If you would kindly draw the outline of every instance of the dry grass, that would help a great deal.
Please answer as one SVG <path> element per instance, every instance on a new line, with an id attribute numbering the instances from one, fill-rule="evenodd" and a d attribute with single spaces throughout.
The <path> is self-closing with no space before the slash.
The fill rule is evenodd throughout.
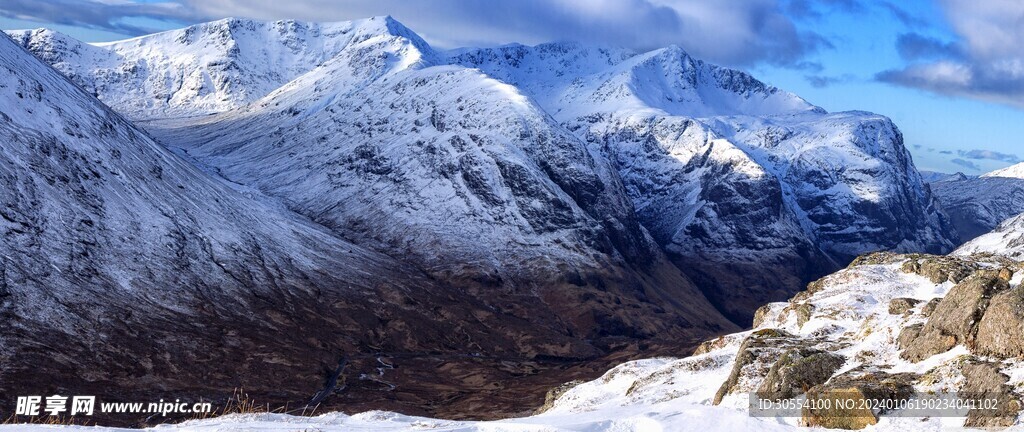
<path id="1" fill-rule="evenodd" d="M 57 416 L 18 416 L 12 414 L 1 422 L 0 425 L 17 425 L 21 424 L 44 425 L 62 425 L 69 426 L 73 425 L 86 426 L 91 425 L 87 417 Z"/>
<path id="2" fill-rule="evenodd" d="M 210 412 L 193 413 L 189 416 L 184 418 L 180 417 L 176 419 L 166 418 L 165 422 L 172 423 L 180 421 L 205 420 L 232 414 L 250 415 L 255 414 L 285 414 L 299 416 L 314 416 L 320 405 L 313 407 L 305 406 L 291 410 L 287 405 L 273 408 L 268 404 L 262 404 L 254 399 L 243 389 L 235 389 L 221 407 L 214 407 Z M 0 421 L 0 425 L 15 425 L 22 424 L 45 425 L 69 425 L 89 426 L 94 424 L 90 416 L 18 416 L 13 414 Z M 150 421 L 155 417 L 151 417 L 142 421 L 138 426 L 151 425 Z M 200 399 L 199 403 L 206 402 Z"/>

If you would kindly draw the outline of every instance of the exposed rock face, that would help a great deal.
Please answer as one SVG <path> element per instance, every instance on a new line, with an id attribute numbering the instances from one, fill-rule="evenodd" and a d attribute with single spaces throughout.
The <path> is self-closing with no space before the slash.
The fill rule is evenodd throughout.
<path id="1" fill-rule="evenodd" d="M 1001 223 L 1024 212 L 1024 178 L 1015 178 L 999 176 L 984 176 L 979 178 L 962 177 L 929 183 L 936 198 L 959 234 L 962 241 L 969 241 L 993 230 Z"/>
<path id="2" fill-rule="evenodd" d="M 959 283 L 976 270 L 977 266 L 971 262 L 949 257 L 937 256 L 925 256 L 921 257 L 913 256 L 911 260 L 905 262 L 902 267 L 903 271 L 909 273 L 914 273 L 928 278 L 934 283 L 942 283 L 948 281 L 955 283 Z"/>
<path id="3" fill-rule="evenodd" d="M 920 301 L 915 299 L 907 298 L 897 298 L 890 301 L 888 310 L 890 314 L 897 315 L 903 314 L 909 311 L 915 307 Z"/>
<path id="4" fill-rule="evenodd" d="M 920 361 L 933 355 L 947 351 L 957 344 L 973 345 L 979 321 L 985 312 L 994 293 L 1008 288 L 1007 282 L 998 277 L 998 273 L 988 272 L 978 272 L 952 288 L 946 296 L 939 302 L 916 338 L 906 344 L 901 356 L 907 360 Z"/>
<path id="5" fill-rule="evenodd" d="M 745 339 L 740 346 L 731 372 L 716 394 L 712 403 L 718 405 L 727 394 L 745 390 L 749 391 L 758 388 L 772 366 L 786 353 L 788 348 L 792 346 L 793 340 L 791 334 L 777 329 L 763 329 L 755 332 Z"/>

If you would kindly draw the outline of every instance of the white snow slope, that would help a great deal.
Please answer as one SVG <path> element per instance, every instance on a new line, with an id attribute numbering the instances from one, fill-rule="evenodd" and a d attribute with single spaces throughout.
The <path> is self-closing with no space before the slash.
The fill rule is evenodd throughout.
<path id="1" fill-rule="evenodd" d="M 225 19 L 128 40 L 90 45 L 47 29 L 8 32 L 14 39 L 108 105 L 132 119 L 197 116 L 231 109 L 260 98 L 331 58 L 356 37 L 360 21 L 325 24 L 280 21 L 269 23 L 249 20 Z"/>
<path id="2" fill-rule="evenodd" d="M 1015 165 L 1005 168 L 993 171 L 982 175 L 982 177 L 1004 177 L 1009 178 L 1024 179 L 1024 163 L 1020 163 Z"/>

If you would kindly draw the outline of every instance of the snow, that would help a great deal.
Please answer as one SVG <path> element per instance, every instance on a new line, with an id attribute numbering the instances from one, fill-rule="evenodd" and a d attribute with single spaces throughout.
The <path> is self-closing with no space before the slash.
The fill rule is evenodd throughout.
<path id="1" fill-rule="evenodd" d="M 981 177 L 1000 177 L 1009 178 L 1024 179 L 1024 163 L 1018 163 L 1020 164 L 1013 165 L 1009 167 L 993 171 L 982 175 Z"/>
<path id="2" fill-rule="evenodd" d="M 958 255 L 969 255 L 983 253 L 989 253 L 1001 255 L 1016 259 L 1024 259 L 1024 214 L 1008 219 L 1002 223 L 993 231 L 980 236 L 958 248 L 954 253 Z"/>
<path id="3" fill-rule="evenodd" d="M 334 23 L 309 23 L 287 20 L 268 22 L 230 18 L 127 40 L 92 44 L 84 44 L 62 34 L 44 29 L 7 32 L 17 41 L 37 53 L 52 53 L 45 60 L 90 92 L 94 92 L 103 102 L 133 119 L 201 116 L 238 107 L 262 97 L 322 64 L 353 44 L 372 43 L 366 39 L 387 32 L 409 35 L 413 34 L 388 16 Z M 425 57 L 405 56 L 398 67 L 408 67 L 417 62 L 431 60 Z M 417 35 L 413 43 L 426 46 Z"/>
<path id="4" fill-rule="evenodd" d="M 672 401 L 651 406 L 635 406 L 588 413 L 584 416 L 575 413 L 546 415 L 505 420 L 481 422 L 438 420 L 377 411 L 372 411 L 351 416 L 335 413 L 310 418 L 271 414 L 235 415 L 209 420 L 191 421 L 176 425 L 168 425 L 145 429 L 154 432 L 297 431 L 312 430 L 326 432 L 389 432 L 412 431 L 481 432 L 584 432 L 721 431 L 755 430 L 766 431 L 793 431 L 795 427 L 779 423 L 773 420 L 753 418 L 733 410 Z M 133 429 L 93 427 L 16 426 L 0 426 L 0 431 L 19 431 L 30 432 L 55 431 L 125 432 Z"/>

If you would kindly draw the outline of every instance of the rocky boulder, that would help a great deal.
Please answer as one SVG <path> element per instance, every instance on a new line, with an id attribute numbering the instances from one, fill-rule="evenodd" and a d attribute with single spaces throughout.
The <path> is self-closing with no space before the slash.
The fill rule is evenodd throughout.
<path id="1" fill-rule="evenodd" d="M 979 401 L 992 400 L 996 401 L 995 409 L 976 408 L 969 411 L 963 427 L 972 428 L 1003 428 L 1013 426 L 1021 410 L 1021 402 L 1018 396 L 1013 393 L 1007 383 L 1009 378 L 999 370 L 999 364 L 986 362 L 972 362 L 965 364 L 962 371 L 966 382 L 960 397 L 972 398 Z"/>
<path id="2" fill-rule="evenodd" d="M 1024 287 L 1019 286 L 1013 289 L 994 295 L 978 326 L 974 348 L 976 353 L 1001 357 L 1024 357 Z"/>
<path id="3" fill-rule="evenodd" d="M 791 398 L 804 393 L 810 388 L 825 383 L 846 361 L 842 356 L 811 348 L 793 348 L 784 352 L 780 358 L 773 364 L 763 382 L 757 391 L 758 398 L 774 400 Z"/>
<path id="4" fill-rule="evenodd" d="M 896 315 L 900 315 L 905 313 L 909 311 L 915 307 L 920 301 L 920 300 L 909 298 L 896 298 L 890 301 L 888 309 L 889 314 Z"/>
<path id="5" fill-rule="evenodd" d="M 839 429 L 858 430 L 877 423 L 881 411 L 869 409 L 873 401 L 901 401 L 909 399 L 914 392 L 912 383 L 918 378 L 913 374 L 893 374 L 875 371 L 854 370 L 836 377 L 824 384 L 813 388 L 807 392 L 808 399 L 815 402 L 808 404 L 816 409 L 805 408 L 802 412 L 801 423 L 807 426 Z"/>
<path id="6" fill-rule="evenodd" d="M 902 270 L 906 273 L 913 273 L 926 277 L 932 282 L 937 284 L 949 281 L 959 283 L 972 274 L 979 267 L 975 263 L 957 258 L 953 257 L 939 256 L 922 256 L 910 260 L 904 263 Z"/>
<path id="7" fill-rule="evenodd" d="M 753 390 L 759 387 L 764 378 L 769 372 L 772 366 L 791 348 L 800 342 L 792 334 L 778 329 L 763 329 L 754 332 L 742 342 L 738 350 L 735 362 L 730 374 L 725 383 L 720 387 L 713 400 L 714 405 L 720 404 L 725 396 L 738 391 Z"/>
<path id="8" fill-rule="evenodd" d="M 954 286 L 944 298 L 938 303 L 921 330 L 916 337 L 911 338 L 907 334 L 900 337 L 907 336 L 901 358 L 916 362 L 946 351 L 958 344 L 973 345 L 978 323 L 985 311 L 993 294 L 1008 288 L 1007 281 L 999 277 L 998 272 L 990 271 L 980 271 Z"/>

